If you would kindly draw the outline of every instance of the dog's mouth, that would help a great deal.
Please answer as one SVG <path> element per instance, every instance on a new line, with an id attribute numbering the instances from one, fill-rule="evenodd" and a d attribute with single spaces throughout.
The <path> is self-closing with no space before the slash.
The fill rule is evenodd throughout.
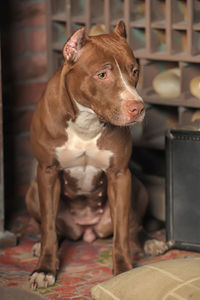
<path id="1" fill-rule="evenodd" d="M 145 112 L 143 112 L 142 115 L 139 116 L 139 117 L 134 120 L 127 123 L 126 126 L 130 126 L 134 125 L 138 123 L 142 123 L 142 121 L 143 121 L 145 116 Z"/>
<path id="2" fill-rule="evenodd" d="M 103 123 L 104 125 L 108 124 L 112 124 L 103 117 L 99 115 L 98 118 L 100 123 Z"/>
<path id="3" fill-rule="evenodd" d="M 116 117 L 117 118 L 112 118 L 112 120 L 106 120 L 104 117 L 100 116 L 98 117 L 101 124 L 102 123 L 106 125 L 109 124 L 111 125 L 123 127 L 128 126 L 126 127 L 132 126 L 138 123 L 142 123 L 143 120 L 145 116 L 145 112 L 144 111 L 141 115 L 136 118 L 132 120 L 126 120 L 126 119 L 122 117 L 121 119 Z"/>

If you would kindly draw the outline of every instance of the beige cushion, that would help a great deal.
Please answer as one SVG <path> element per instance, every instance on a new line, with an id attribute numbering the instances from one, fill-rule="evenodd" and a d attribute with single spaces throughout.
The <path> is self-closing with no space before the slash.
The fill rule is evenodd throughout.
<path id="1" fill-rule="evenodd" d="M 94 299 L 99 300 L 142 300 L 200 300 L 200 257 L 193 258 L 181 259 L 160 262 L 136 268 L 132 270 L 121 274 L 107 281 L 93 287 L 91 292 Z"/>

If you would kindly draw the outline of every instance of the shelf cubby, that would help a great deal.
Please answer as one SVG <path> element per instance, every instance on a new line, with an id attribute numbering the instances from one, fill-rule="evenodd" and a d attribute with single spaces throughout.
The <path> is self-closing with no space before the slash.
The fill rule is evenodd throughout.
<path id="1" fill-rule="evenodd" d="M 142 60 L 142 65 L 141 67 L 143 75 L 142 78 L 143 78 L 142 87 L 144 89 L 148 88 L 152 88 L 152 83 L 154 78 L 160 73 L 171 69 L 179 67 L 179 64 L 176 62 L 166 61 L 148 60 L 144 60 L 144 63 Z M 151 76 L 148 75 L 151 74 Z"/>
<path id="2" fill-rule="evenodd" d="M 153 87 L 153 81 L 156 76 L 162 72 L 172 69 L 177 68 L 179 68 L 179 63 L 177 62 L 167 61 L 163 61 L 147 60 L 142 64 L 141 68 L 142 74 L 142 80 L 140 89 L 142 90 L 140 92 L 146 103 L 152 104 L 163 105 L 177 106 L 181 105 L 181 95 L 180 93 L 180 97 L 174 98 L 166 98 L 162 97 L 157 93 L 156 92 Z"/>
<path id="3" fill-rule="evenodd" d="M 200 0 L 194 0 L 194 21 L 193 19 L 194 25 L 198 26 L 199 30 L 200 28 Z"/>
<path id="4" fill-rule="evenodd" d="M 165 24 L 166 22 L 166 1 L 164 0 L 152 0 L 151 3 L 151 20 L 152 24 Z"/>
<path id="5" fill-rule="evenodd" d="M 179 54 L 181 56 L 187 55 L 188 51 L 187 46 L 187 35 L 185 30 L 173 30 L 172 33 L 172 46 L 171 53 L 174 54 Z"/>
<path id="6" fill-rule="evenodd" d="M 104 2 L 101 0 L 97 0 L 95 1 L 91 1 L 91 23 L 94 24 L 94 23 L 97 24 L 103 24 L 105 23 L 104 16 Z"/>
<path id="7" fill-rule="evenodd" d="M 71 1 L 70 5 L 71 11 L 71 15 L 72 21 L 76 22 L 77 23 L 84 23 L 86 12 L 86 4 L 84 0 L 75 0 Z"/>
<path id="8" fill-rule="evenodd" d="M 131 25 L 137 26 L 145 26 L 145 0 L 134 0 L 130 2 L 130 15 Z"/>
<path id="9" fill-rule="evenodd" d="M 173 0 L 172 3 L 172 24 L 181 24 L 186 25 L 187 23 L 187 18 L 188 20 L 187 13 L 187 0 Z"/>
<path id="10" fill-rule="evenodd" d="M 118 23 L 118 21 L 124 18 L 124 11 L 123 4 L 124 6 L 124 1 L 118 0 L 109 0 L 110 2 L 109 9 L 110 7 L 110 21 L 112 25 L 114 25 Z"/>
<path id="11" fill-rule="evenodd" d="M 166 52 L 166 33 L 165 29 L 152 29 L 151 32 L 151 52 L 155 53 L 159 53 L 162 54 Z"/>
<path id="12" fill-rule="evenodd" d="M 182 75 L 181 80 L 181 84 L 182 96 L 185 103 L 185 106 L 195 107 L 199 107 L 200 105 L 200 99 L 198 99 L 191 94 L 190 89 L 190 84 L 191 80 L 195 77 L 200 76 L 199 64 L 189 63 L 184 63 L 181 68 L 181 73 Z"/>
<path id="13" fill-rule="evenodd" d="M 193 54 L 196 55 L 200 55 L 200 30 L 198 31 L 193 31 L 193 42 L 194 40 L 193 49 Z"/>
<path id="14" fill-rule="evenodd" d="M 199 111 L 193 108 L 180 107 L 178 108 L 179 112 L 179 126 L 182 127 L 186 127 L 191 129 L 195 127 L 197 124 L 199 127 L 200 123 L 200 116 Z"/>
<path id="15" fill-rule="evenodd" d="M 59 20 L 60 20 L 61 17 L 62 20 L 66 20 L 65 13 L 66 5 L 66 1 L 64 0 L 55 0 L 57 1 L 52 1 L 51 5 L 52 15 L 52 19 Z"/>
<path id="16" fill-rule="evenodd" d="M 145 51 L 146 43 L 145 44 L 146 38 L 145 29 L 143 28 L 131 27 L 130 32 L 130 44 L 135 50 L 136 51 Z"/>

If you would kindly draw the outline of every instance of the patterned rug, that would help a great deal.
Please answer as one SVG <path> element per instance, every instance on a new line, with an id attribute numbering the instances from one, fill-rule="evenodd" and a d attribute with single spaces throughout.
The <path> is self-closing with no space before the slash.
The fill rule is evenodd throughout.
<path id="1" fill-rule="evenodd" d="M 35 292 L 43 296 L 47 299 L 71 299 L 75 300 L 88 299 L 92 299 L 90 293 L 91 288 L 96 284 L 109 279 L 112 277 L 112 261 L 111 256 L 112 242 L 112 238 L 107 239 L 98 239 L 90 245 L 82 241 L 74 242 L 65 240 L 62 245 L 59 253 L 61 261 L 61 268 L 58 274 L 57 280 L 54 286 L 47 288 L 42 288 Z M 28 280 L 29 275 L 33 270 L 38 260 L 32 256 L 31 250 L 35 242 L 39 241 L 39 234 L 37 234 L 30 219 L 25 212 L 16 218 L 12 225 L 12 229 L 18 237 L 19 241 L 17 247 L 8 248 L 0 252 L 0 286 L 9 287 L 16 287 L 30 291 Z M 171 250 L 159 257 L 145 257 L 141 249 L 133 244 L 132 250 L 133 258 L 138 266 L 163 260 L 169 260 L 179 258 L 185 258 L 189 257 L 200 256 L 200 253 L 176 250 Z M 165 238 L 165 230 L 154 233 L 154 237 L 164 241 Z"/>

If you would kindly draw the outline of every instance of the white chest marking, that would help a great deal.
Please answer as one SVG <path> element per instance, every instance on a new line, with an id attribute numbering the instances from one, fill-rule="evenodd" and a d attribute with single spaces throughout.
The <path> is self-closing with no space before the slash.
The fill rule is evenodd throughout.
<path id="1" fill-rule="evenodd" d="M 88 119 L 84 121 L 83 114 L 84 113 L 80 113 L 75 123 L 69 122 L 69 125 L 66 131 L 68 138 L 66 143 L 60 147 L 56 147 L 56 155 L 61 167 L 69 171 L 70 175 L 78 180 L 78 185 L 81 193 L 86 193 L 92 191 L 92 185 L 94 176 L 99 172 L 108 168 L 110 163 L 110 159 L 114 153 L 108 150 L 102 150 L 97 146 L 97 142 L 101 135 L 104 129 L 102 125 L 98 121 L 92 120 L 95 122 L 89 122 L 88 120 L 91 115 L 89 115 Z M 83 125 L 83 123 L 87 124 L 86 129 Z M 99 127 L 96 125 L 99 123 Z"/>
<path id="2" fill-rule="evenodd" d="M 85 167 L 88 165 L 90 165 L 99 169 L 105 170 L 109 165 L 111 157 L 113 153 L 108 150 L 100 150 L 97 145 L 97 141 L 100 137 L 101 133 L 89 140 L 85 140 L 78 136 L 74 130 L 69 126 L 66 131 L 68 138 L 67 142 L 62 146 L 56 148 L 56 154 L 62 168 Z"/>

